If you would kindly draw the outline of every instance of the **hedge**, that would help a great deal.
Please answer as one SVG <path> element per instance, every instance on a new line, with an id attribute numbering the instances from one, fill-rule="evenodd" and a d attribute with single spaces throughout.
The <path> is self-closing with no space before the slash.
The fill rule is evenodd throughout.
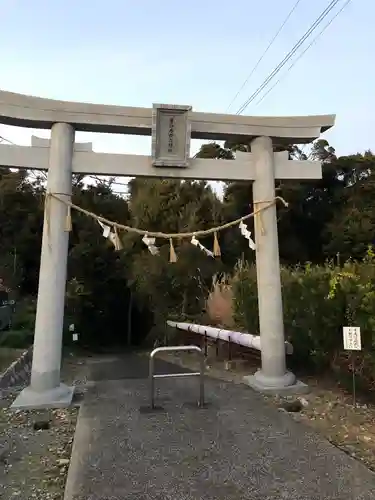
<path id="1" fill-rule="evenodd" d="M 340 268 L 330 263 L 323 266 L 313 266 L 309 264 L 298 267 L 281 269 L 282 291 L 284 314 L 285 336 L 295 346 L 292 364 L 296 367 L 319 370 L 334 369 L 344 380 L 351 370 L 352 358 L 356 357 L 356 369 L 362 384 L 367 388 L 375 388 L 375 256 L 373 251 L 370 247 L 363 262 L 348 261 Z M 254 266 L 241 264 L 237 266 L 231 280 L 233 298 L 234 322 L 240 328 L 253 333 L 259 333 L 256 279 L 256 270 Z M 354 353 L 343 352 L 342 326 L 361 326 L 362 351 Z"/>

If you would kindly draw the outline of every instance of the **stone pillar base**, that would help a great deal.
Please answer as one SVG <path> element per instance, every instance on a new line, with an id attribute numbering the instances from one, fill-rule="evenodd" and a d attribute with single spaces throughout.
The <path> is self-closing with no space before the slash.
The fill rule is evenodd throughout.
<path id="1" fill-rule="evenodd" d="M 75 388 L 67 386 L 64 384 L 59 384 L 61 385 L 53 389 L 41 392 L 34 391 L 31 386 L 26 387 L 18 396 L 10 407 L 13 410 L 22 409 L 26 410 L 31 409 L 43 409 L 62 408 L 69 407 L 72 403 Z"/>
<path id="2" fill-rule="evenodd" d="M 244 383 L 248 385 L 256 391 L 264 394 L 277 395 L 290 395 L 305 394 L 309 392 L 308 386 L 302 382 L 297 380 L 294 374 L 290 372 L 286 372 L 284 376 L 278 377 L 270 377 L 264 376 L 261 370 L 258 370 L 254 375 L 246 376 L 244 378 Z"/>

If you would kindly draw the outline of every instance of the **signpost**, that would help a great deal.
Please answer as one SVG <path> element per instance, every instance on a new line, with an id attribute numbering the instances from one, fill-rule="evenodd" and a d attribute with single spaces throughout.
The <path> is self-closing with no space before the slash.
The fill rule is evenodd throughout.
<path id="1" fill-rule="evenodd" d="M 350 351 L 361 351 L 361 336 L 360 327 L 343 327 L 343 335 L 344 349 Z M 353 406 L 356 407 L 356 395 L 355 372 L 355 353 L 352 353 L 352 370 L 353 392 Z"/>

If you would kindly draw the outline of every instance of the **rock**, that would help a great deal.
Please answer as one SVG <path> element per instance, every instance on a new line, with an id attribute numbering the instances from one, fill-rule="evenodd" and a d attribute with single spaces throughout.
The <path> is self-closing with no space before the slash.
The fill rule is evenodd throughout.
<path id="1" fill-rule="evenodd" d="M 41 420 L 39 421 L 35 421 L 33 424 L 33 429 L 36 430 L 48 430 L 50 427 L 50 422 L 47 420 Z"/>
<path id="2" fill-rule="evenodd" d="M 57 464 L 59 467 L 63 467 L 69 464 L 70 460 L 65 458 L 62 458 L 57 460 Z"/>
<path id="3" fill-rule="evenodd" d="M 10 448 L 9 443 L 6 441 L 2 441 L 4 442 L 0 442 L 0 462 L 5 463 L 7 455 L 8 455 Z"/>
<path id="4" fill-rule="evenodd" d="M 328 410 L 331 410 L 337 406 L 338 406 L 338 402 L 336 401 L 330 401 L 327 406 Z"/>

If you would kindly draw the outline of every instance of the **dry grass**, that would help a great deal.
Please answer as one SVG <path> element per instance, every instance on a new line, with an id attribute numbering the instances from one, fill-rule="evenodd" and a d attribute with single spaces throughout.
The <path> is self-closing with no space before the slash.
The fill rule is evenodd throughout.
<path id="1" fill-rule="evenodd" d="M 233 311 L 233 292 L 227 276 L 223 276 L 222 278 L 218 279 L 214 277 L 212 289 L 206 302 L 206 312 L 212 324 L 217 326 L 230 328 L 234 326 Z"/>

